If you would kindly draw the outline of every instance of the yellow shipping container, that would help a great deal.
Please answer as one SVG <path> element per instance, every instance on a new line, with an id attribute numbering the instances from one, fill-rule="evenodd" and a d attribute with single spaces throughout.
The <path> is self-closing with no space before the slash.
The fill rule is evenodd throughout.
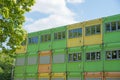
<path id="1" fill-rule="evenodd" d="M 84 23 L 84 45 L 91 45 L 98 44 L 102 44 L 102 19 L 97 19 L 93 20 L 87 21 Z"/>
<path id="2" fill-rule="evenodd" d="M 58 79 L 62 80 L 66 80 L 66 73 L 52 73 L 52 79 L 50 80 L 58 80 Z"/>
<path id="3" fill-rule="evenodd" d="M 68 29 L 67 34 L 67 47 L 72 47 L 83 46 L 83 23 L 75 23 L 77 24 L 72 24 L 67 26 L 67 31 Z"/>
<path id="4" fill-rule="evenodd" d="M 50 73 L 42 73 L 38 74 L 38 76 L 39 80 L 45 80 L 43 79 L 47 80 L 50 80 Z"/>

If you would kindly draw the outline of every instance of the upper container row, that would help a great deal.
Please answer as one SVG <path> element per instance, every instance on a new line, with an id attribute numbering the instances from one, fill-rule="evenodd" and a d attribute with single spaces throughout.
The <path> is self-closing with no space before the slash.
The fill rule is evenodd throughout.
<path id="1" fill-rule="evenodd" d="M 28 38 L 26 40 L 26 44 L 25 42 L 21 49 L 17 50 L 17 53 L 25 53 L 26 51 L 29 52 L 41 51 L 45 51 L 53 49 L 70 48 L 70 47 L 85 46 L 100 44 L 103 44 L 116 43 L 120 42 L 120 36 L 119 38 L 120 32 L 120 14 L 116 15 L 101 18 L 87 21 L 82 22 L 73 24 L 60 27 L 50 29 L 36 32 L 30 33 L 28 34 Z"/>

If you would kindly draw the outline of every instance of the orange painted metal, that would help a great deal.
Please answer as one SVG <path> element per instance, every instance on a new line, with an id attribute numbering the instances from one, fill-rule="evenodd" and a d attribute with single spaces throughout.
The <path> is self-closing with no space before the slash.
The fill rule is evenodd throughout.
<path id="1" fill-rule="evenodd" d="M 120 72 L 105 72 L 105 77 L 110 78 L 120 78 Z"/>

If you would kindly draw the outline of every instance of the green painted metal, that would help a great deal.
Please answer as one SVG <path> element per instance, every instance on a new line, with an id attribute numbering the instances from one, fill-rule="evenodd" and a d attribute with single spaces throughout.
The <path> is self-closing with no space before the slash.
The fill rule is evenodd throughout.
<path id="1" fill-rule="evenodd" d="M 67 41 L 66 43 L 67 37 L 67 35 L 66 35 L 65 35 L 65 39 L 55 40 L 54 39 L 54 33 L 61 32 L 65 31 L 65 34 L 66 34 L 66 26 L 62 26 L 62 27 L 53 28 L 52 39 L 53 37 L 52 48 L 53 49 L 61 49 L 66 48 L 67 43 L 66 45 Z"/>
<path id="2" fill-rule="evenodd" d="M 68 72 L 67 79 L 68 80 L 84 80 L 83 77 L 84 79 L 84 75 L 82 73 L 78 72 Z"/>
<path id="3" fill-rule="evenodd" d="M 27 52 L 37 52 L 38 51 L 39 43 L 40 42 L 38 32 L 32 32 L 34 33 L 29 33 L 28 36 L 28 41 L 27 45 L 28 43 L 27 48 Z M 29 44 L 29 38 L 33 38 L 31 37 L 38 37 L 38 43 L 35 43 Z"/>
<path id="4" fill-rule="evenodd" d="M 63 73 L 63 72 L 66 72 L 66 49 L 53 50 L 53 56 L 52 57 L 53 59 L 52 59 L 53 61 L 52 61 L 52 71 L 53 73 L 59 73 L 62 72 Z M 58 56 L 57 59 L 54 59 L 53 57 L 55 56 Z M 64 55 L 64 59 L 63 59 L 63 56 L 62 56 L 62 59 L 60 55 Z M 64 62 L 63 61 L 61 62 L 61 60 L 64 60 Z M 57 62 L 56 61 L 57 60 Z M 58 62 L 58 63 L 57 63 Z"/>
<path id="5" fill-rule="evenodd" d="M 38 80 L 38 74 L 30 73 L 32 74 L 26 74 L 25 79 L 28 80 Z"/>
<path id="6" fill-rule="evenodd" d="M 84 58 L 83 53 L 83 47 L 75 47 L 73 48 L 68 48 L 68 51 L 67 58 L 69 58 L 68 55 L 68 54 L 79 53 L 79 51 L 82 55 L 82 60 L 77 62 L 67 62 L 67 71 L 69 72 L 73 72 L 71 71 L 76 72 L 83 72 L 83 56 Z M 67 60 L 68 60 L 69 59 L 67 59 Z"/>
<path id="7" fill-rule="evenodd" d="M 52 39 L 51 37 L 51 41 L 45 42 L 41 42 L 41 35 L 50 34 L 52 34 L 52 29 L 48 29 L 48 30 L 39 31 L 39 36 L 40 38 L 39 43 L 40 41 L 39 46 L 39 48 L 37 48 L 41 51 L 51 50 L 52 48 Z M 51 36 L 52 38 L 52 35 Z"/>
<path id="8" fill-rule="evenodd" d="M 25 78 L 23 77 L 15 77 L 14 80 L 25 80 Z"/>
<path id="9" fill-rule="evenodd" d="M 14 77 L 17 78 L 24 78 L 25 76 L 25 74 L 16 74 L 18 73 L 14 74 Z"/>
<path id="10" fill-rule="evenodd" d="M 98 72 L 103 71 L 103 54 L 101 53 L 103 53 L 102 49 L 102 45 L 93 45 L 89 46 L 85 46 L 84 49 L 84 57 L 83 55 L 84 59 L 84 71 L 87 72 L 91 72 L 89 71 L 94 72 Z M 100 55 L 100 60 L 94 60 L 92 61 L 86 60 L 86 53 L 91 52 L 99 52 L 97 51 L 101 52 Z"/>
<path id="11" fill-rule="evenodd" d="M 120 30 L 110 32 L 106 32 L 105 29 L 105 24 L 111 22 L 116 21 L 120 21 L 120 14 L 117 15 L 116 15 L 105 17 L 103 19 L 103 27 L 104 33 L 103 34 L 104 38 L 103 36 L 103 42 L 106 43 L 120 42 L 120 36 L 119 38 L 120 34 L 119 36 L 120 32 Z"/>
<path id="12" fill-rule="evenodd" d="M 30 52 L 27 56 L 27 57 L 26 61 L 27 59 L 26 63 L 27 61 L 26 68 L 26 74 L 33 73 L 34 73 L 34 74 L 38 72 L 38 54 L 31 53 L 30 55 Z"/>
<path id="13" fill-rule="evenodd" d="M 24 74 L 25 72 L 25 66 L 16 66 L 15 69 L 14 73 L 17 74 Z"/>
<path id="14" fill-rule="evenodd" d="M 115 59 L 111 60 L 107 60 L 106 57 L 106 51 L 119 50 L 120 50 L 120 42 L 118 43 L 113 43 L 105 44 L 104 49 L 104 66 L 103 64 L 104 68 L 105 73 L 106 72 L 111 72 L 109 71 L 113 72 L 117 71 L 115 72 L 120 72 L 120 59 L 116 59 L 115 61 Z"/>

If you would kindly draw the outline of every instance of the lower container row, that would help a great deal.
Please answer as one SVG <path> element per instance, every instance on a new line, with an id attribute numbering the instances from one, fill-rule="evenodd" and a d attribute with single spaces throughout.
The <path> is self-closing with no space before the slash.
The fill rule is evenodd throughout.
<path id="1" fill-rule="evenodd" d="M 23 74 L 19 75 L 21 74 L 16 74 L 17 76 L 13 79 L 16 80 L 120 80 L 120 72 L 86 72 L 82 73 L 76 72 L 70 72 L 68 73 L 50 73 L 52 74 L 48 73 L 43 73 L 36 75 L 38 74 L 29 74 L 25 75 Z"/>

